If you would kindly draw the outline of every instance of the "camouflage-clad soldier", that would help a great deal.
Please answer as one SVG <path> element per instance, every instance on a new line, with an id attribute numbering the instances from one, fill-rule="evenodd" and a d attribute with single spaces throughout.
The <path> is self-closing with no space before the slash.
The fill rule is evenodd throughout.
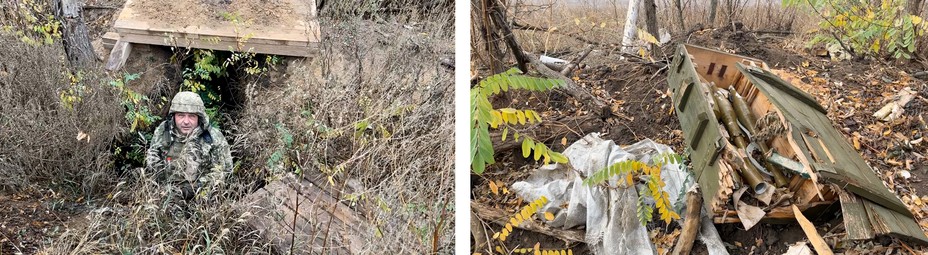
<path id="1" fill-rule="evenodd" d="M 226 175 L 232 171 L 232 161 L 229 145 L 219 129 L 211 126 L 205 111 L 205 105 L 198 94 L 186 91 L 177 93 L 172 100 L 168 116 L 154 131 L 150 147 L 147 151 L 146 162 L 148 169 L 160 172 L 167 178 L 168 183 L 173 184 L 181 190 L 185 200 L 192 198 L 194 194 L 198 193 L 200 188 L 207 187 L 212 188 L 223 181 Z"/>

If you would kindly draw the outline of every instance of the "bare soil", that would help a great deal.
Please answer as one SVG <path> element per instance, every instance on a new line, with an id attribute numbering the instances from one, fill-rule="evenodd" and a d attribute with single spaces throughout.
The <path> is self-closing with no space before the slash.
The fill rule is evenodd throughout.
<path id="1" fill-rule="evenodd" d="M 0 217 L 0 254 L 33 254 L 40 250 L 48 241 L 64 232 L 71 220 L 78 217 L 82 207 L 77 203 L 58 196 L 57 194 L 45 192 L 24 192 L 20 193 L 2 192 L 0 196 Z"/>
<path id="2" fill-rule="evenodd" d="M 138 14 L 137 19 L 172 26 L 191 26 L 220 27 L 222 23 L 228 22 L 234 17 L 247 24 L 261 25 L 278 24 L 289 22 L 294 22 L 299 18 L 294 11 L 299 3 L 292 0 L 186 0 L 181 1 L 169 0 L 134 0 L 125 7 L 132 8 Z M 306 9 L 303 3 L 301 8 Z"/>

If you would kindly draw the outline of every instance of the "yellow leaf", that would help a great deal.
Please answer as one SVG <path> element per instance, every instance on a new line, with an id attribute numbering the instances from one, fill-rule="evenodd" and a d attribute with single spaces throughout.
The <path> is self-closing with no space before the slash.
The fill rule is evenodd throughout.
<path id="1" fill-rule="evenodd" d="M 507 137 L 508 133 L 508 128 L 509 127 L 505 128 L 502 134 L 501 141 L 505 141 Z"/>
<path id="2" fill-rule="evenodd" d="M 516 109 L 512 108 L 502 108 L 498 110 L 504 113 L 516 113 L 517 111 Z"/>
<path id="3" fill-rule="evenodd" d="M 500 232 L 495 232 L 492 238 L 493 239 L 498 239 L 500 236 Z"/>
<path id="4" fill-rule="evenodd" d="M 492 120 L 490 122 L 490 126 L 493 128 L 497 128 L 499 125 L 500 124 L 505 121 L 502 116 L 501 112 L 497 111 L 498 110 L 495 110 L 491 111 Z"/>
<path id="5" fill-rule="evenodd" d="M 510 223 L 507 223 L 505 227 L 507 231 L 511 232 L 513 227 Z"/>
<path id="6" fill-rule="evenodd" d="M 633 184 L 633 178 L 631 173 L 628 173 L 626 176 L 627 186 L 631 187 Z"/>
<path id="7" fill-rule="evenodd" d="M 567 141 L 566 137 L 562 137 L 561 142 L 561 144 L 566 146 L 567 145 Z"/>
<path id="8" fill-rule="evenodd" d="M 521 111 L 518 111 L 515 113 L 518 119 L 519 124 L 520 124 L 524 125 L 526 122 L 526 118 L 525 114 Z"/>
<path id="9" fill-rule="evenodd" d="M 489 180 L 489 186 L 491 190 L 495 195 L 499 195 L 499 188 L 495 182 L 491 180 L 490 182 Z"/>
<path id="10" fill-rule="evenodd" d="M 918 25 L 922 22 L 922 18 L 918 16 L 914 15 L 910 15 L 913 25 Z"/>
<path id="11" fill-rule="evenodd" d="M 540 248 L 540 242 L 536 242 L 536 244 L 534 246 L 534 250 L 536 254 L 539 254 L 540 250 L 539 252 Z"/>
<path id="12" fill-rule="evenodd" d="M 544 218 L 549 221 L 553 221 L 554 220 L 554 216 L 553 214 L 549 212 L 545 212 L 544 214 Z"/>
<path id="13" fill-rule="evenodd" d="M 537 161 L 541 158 L 542 155 L 546 153 L 546 146 L 541 142 L 539 142 L 535 144 L 534 153 L 534 160 Z"/>
<path id="14" fill-rule="evenodd" d="M 660 44 L 658 40 L 652 35 L 646 31 L 641 29 L 638 29 L 638 38 L 646 42 L 659 45 Z"/>
<path id="15" fill-rule="evenodd" d="M 602 22 L 600 25 L 600 28 L 604 28 L 606 26 L 606 22 Z"/>
<path id="16" fill-rule="evenodd" d="M 534 123 L 535 121 L 534 117 L 532 116 L 534 113 L 534 111 L 528 110 L 524 110 L 524 115 L 525 117 L 529 123 Z"/>
<path id="17" fill-rule="evenodd" d="M 576 18 L 575 17 L 574 23 L 575 21 L 575 25 L 579 25 L 580 24 L 580 20 Z"/>

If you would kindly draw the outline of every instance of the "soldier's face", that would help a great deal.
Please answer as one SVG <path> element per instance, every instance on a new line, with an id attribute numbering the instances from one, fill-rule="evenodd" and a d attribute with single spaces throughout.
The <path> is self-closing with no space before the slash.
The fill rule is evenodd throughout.
<path id="1" fill-rule="evenodd" d="M 183 135 L 188 135 L 195 129 L 198 124 L 198 115 L 194 113 L 176 112 L 174 115 L 174 120 L 175 124 L 179 130 Z"/>

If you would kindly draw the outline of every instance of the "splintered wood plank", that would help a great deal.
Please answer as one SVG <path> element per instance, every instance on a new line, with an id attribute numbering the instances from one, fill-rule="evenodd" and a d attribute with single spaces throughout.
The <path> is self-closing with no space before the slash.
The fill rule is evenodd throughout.
<path id="1" fill-rule="evenodd" d="M 247 222 L 261 232 L 265 239 L 276 246 L 282 251 L 293 251 L 300 254 L 317 254 L 321 253 L 354 254 L 361 253 L 366 241 L 372 238 L 373 228 L 359 215 L 338 200 L 308 181 L 298 181 L 292 175 L 281 180 L 273 182 L 242 200 L 240 208 L 255 215 Z"/>
<path id="2" fill-rule="evenodd" d="M 842 216 L 847 234 L 847 239 L 852 240 L 864 240 L 873 238 L 875 234 L 865 207 L 860 198 L 853 194 L 842 190 L 843 191 L 839 191 L 839 195 L 842 211 Z"/>
<path id="3" fill-rule="evenodd" d="M 791 205 L 792 209 L 796 220 L 797 220 L 816 251 L 817 254 L 822 255 L 833 255 L 833 253 L 828 245 L 821 236 L 820 236 L 815 227 L 802 213 L 796 205 Z"/>
<path id="4" fill-rule="evenodd" d="M 316 16 L 315 1 L 283 0 L 279 1 L 277 6 L 267 8 L 281 8 L 280 12 L 288 13 L 277 20 L 271 19 L 264 15 L 258 15 L 264 19 L 259 24 L 230 18 L 222 18 L 202 19 L 208 17 L 219 15 L 221 11 L 210 13 L 199 13 L 196 17 L 183 17 L 173 19 L 169 22 L 159 21 L 159 15 L 180 15 L 172 13 L 155 13 L 151 10 L 140 9 L 145 0 L 128 0 L 114 23 L 115 30 L 122 36 L 122 40 L 129 42 L 170 46 L 225 50 L 234 49 L 249 50 L 256 53 L 297 56 L 307 56 L 312 52 L 305 49 L 314 47 L 320 41 L 321 33 Z M 198 6 L 196 0 L 178 0 L 170 3 L 168 10 L 185 6 Z M 243 43 L 243 47 L 235 46 Z M 237 0 L 232 0 L 232 6 Z"/>
<path id="5" fill-rule="evenodd" d="M 810 141 L 810 146 L 823 146 L 829 150 L 820 152 L 818 156 L 827 160 L 829 154 L 835 158 L 835 164 L 815 170 L 820 179 L 813 175 L 812 180 L 820 180 L 836 184 L 857 195 L 872 201 L 905 216 L 913 217 L 898 197 L 885 186 L 882 181 L 866 163 L 857 151 L 853 149 L 842 134 L 838 132 L 831 121 L 825 116 L 823 108 L 808 94 L 798 89 L 769 71 L 765 70 L 757 70 L 747 71 L 743 66 L 739 65 L 739 70 L 744 70 L 745 74 L 771 101 L 793 127 L 804 127 L 812 129 L 821 140 L 821 143 Z M 807 147 L 805 141 L 797 133 L 805 130 L 792 130 L 792 135 L 787 137 L 791 145 L 796 149 L 797 153 L 805 156 L 800 156 L 799 160 L 805 165 L 811 165 L 813 160 L 806 157 L 813 155 L 812 148 Z"/>
<path id="6" fill-rule="evenodd" d="M 783 222 L 795 220 L 795 214 L 789 206 L 783 206 L 781 207 L 776 207 L 772 209 L 762 218 L 761 222 Z M 738 217 L 735 211 L 727 210 L 729 211 L 724 211 L 716 212 L 713 216 L 713 222 L 718 224 L 725 223 L 739 223 L 742 221 Z M 798 205 L 801 211 L 807 211 L 826 208 L 834 203 L 833 201 L 827 201 L 825 202 L 816 202 L 803 205 Z"/>
<path id="7" fill-rule="evenodd" d="M 907 241 L 911 241 L 919 243 L 923 245 L 928 244 L 928 238 L 920 228 L 918 224 L 913 218 L 906 216 L 865 199 L 861 199 L 868 214 L 870 222 L 874 231 L 878 235 L 887 235 L 902 239 Z"/>

